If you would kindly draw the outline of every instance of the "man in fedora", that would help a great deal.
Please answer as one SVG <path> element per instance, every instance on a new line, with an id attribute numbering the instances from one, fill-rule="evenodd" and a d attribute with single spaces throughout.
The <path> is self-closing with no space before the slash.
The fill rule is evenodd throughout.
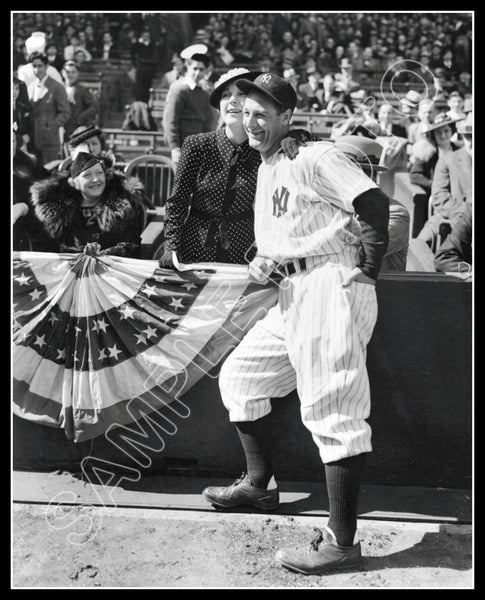
<path id="1" fill-rule="evenodd" d="M 185 76 L 172 83 L 167 94 L 163 117 L 163 127 L 166 145 L 170 148 L 172 160 L 177 163 L 179 159 L 182 144 L 186 137 L 190 135 L 211 131 L 216 128 L 219 116 L 211 106 L 209 100 L 209 94 L 201 87 L 200 83 L 210 63 L 210 59 L 207 53 L 208 49 L 204 44 L 195 44 L 184 49 L 180 55 L 185 61 L 186 71 Z"/>

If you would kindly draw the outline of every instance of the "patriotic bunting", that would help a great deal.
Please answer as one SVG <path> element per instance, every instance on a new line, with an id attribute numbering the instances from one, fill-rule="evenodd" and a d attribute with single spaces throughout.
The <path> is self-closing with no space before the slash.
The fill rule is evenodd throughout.
<path id="1" fill-rule="evenodd" d="M 13 276 L 13 396 L 15 414 L 31 421 L 64 429 L 70 440 L 83 441 L 101 435 L 113 424 L 126 424 L 133 420 L 127 403 L 138 401 L 154 410 L 173 401 L 184 393 L 220 362 L 277 300 L 277 286 L 273 283 L 263 286 L 252 283 L 247 277 L 247 266 L 204 263 L 186 266 L 184 271 L 161 269 L 156 262 L 113 256 L 92 257 L 82 254 L 60 254 L 33 252 L 14 253 Z"/>

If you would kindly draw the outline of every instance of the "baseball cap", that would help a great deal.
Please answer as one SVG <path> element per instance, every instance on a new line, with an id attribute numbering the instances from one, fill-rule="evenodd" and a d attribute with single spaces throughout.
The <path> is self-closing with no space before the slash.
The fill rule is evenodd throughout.
<path id="1" fill-rule="evenodd" d="M 279 76 L 272 73 L 263 73 L 257 77 L 253 82 L 246 79 L 242 79 L 236 82 L 237 87 L 246 94 L 252 91 L 259 92 L 269 98 L 284 110 L 290 109 L 294 111 L 297 101 L 297 95 L 292 85 Z"/>

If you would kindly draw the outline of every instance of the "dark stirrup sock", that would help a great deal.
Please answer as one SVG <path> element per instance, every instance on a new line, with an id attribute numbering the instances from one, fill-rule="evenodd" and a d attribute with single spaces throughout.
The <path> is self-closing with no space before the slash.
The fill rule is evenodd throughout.
<path id="1" fill-rule="evenodd" d="M 247 471 L 252 484 L 257 488 L 266 489 L 269 482 L 273 474 L 271 451 L 271 412 L 269 414 L 255 421 L 239 422 L 234 423 L 236 427 L 245 453 L 247 464 Z"/>
<path id="2" fill-rule="evenodd" d="M 329 503 L 329 517 L 328 526 L 334 533 L 339 545 L 352 546 L 357 525 L 357 507 L 361 481 L 367 454 L 363 453 L 355 456 L 325 464 L 325 472 Z"/>

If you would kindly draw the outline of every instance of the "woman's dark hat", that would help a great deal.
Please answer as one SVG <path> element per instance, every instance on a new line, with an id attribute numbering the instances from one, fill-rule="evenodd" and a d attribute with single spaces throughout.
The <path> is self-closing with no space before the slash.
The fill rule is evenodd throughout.
<path id="1" fill-rule="evenodd" d="M 252 91 L 258 92 L 269 98 L 284 110 L 290 109 L 294 110 L 297 103 L 297 97 L 296 92 L 291 84 L 280 77 L 272 73 L 263 73 L 253 81 L 246 79 L 242 79 L 236 83 L 237 87 L 247 94 Z"/>
<path id="2" fill-rule="evenodd" d="M 103 166 L 98 157 L 86 152 L 79 152 L 73 162 L 71 166 L 71 177 L 74 178 L 90 167 L 97 163 Z"/>
<path id="3" fill-rule="evenodd" d="M 245 79 L 252 81 L 261 74 L 261 71 L 256 71 L 252 72 L 245 68 L 235 68 L 222 75 L 216 82 L 213 90 L 209 98 L 209 102 L 214 108 L 219 109 L 220 100 L 226 84 L 230 84 L 239 79 Z"/>
<path id="4" fill-rule="evenodd" d="M 428 133 L 435 130 L 445 126 L 454 124 L 464 119 L 462 118 L 451 118 L 448 114 L 444 113 L 439 113 L 435 118 L 433 122 L 422 129 L 422 133 Z"/>
<path id="5" fill-rule="evenodd" d="M 102 131 L 94 125 L 89 125 L 82 130 L 76 133 L 74 132 L 69 138 L 68 142 L 71 147 L 75 147 L 89 139 L 95 136 L 99 137 L 102 135 Z"/>

